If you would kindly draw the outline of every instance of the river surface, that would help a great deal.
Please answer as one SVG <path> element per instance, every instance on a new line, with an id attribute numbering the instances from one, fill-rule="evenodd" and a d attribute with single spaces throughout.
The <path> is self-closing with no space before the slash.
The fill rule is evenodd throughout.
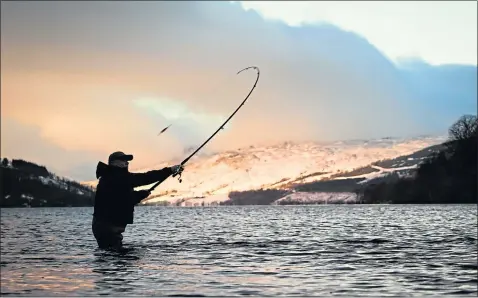
<path id="1" fill-rule="evenodd" d="M 125 252 L 120 253 L 106 252 L 98 249 L 91 231 L 92 208 L 53 208 L 1 209 L 1 294 L 40 296 L 62 295 L 166 296 L 195 295 L 199 296 L 274 295 L 325 296 L 338 295 L 410 296 L 437 295 L 477 295 L 477 205 L 319 205 L 315 206 L 243 206 L 191 208 L 171 207 L 136 207 L 135 224 L 128 226 L 124 235 Z"/>

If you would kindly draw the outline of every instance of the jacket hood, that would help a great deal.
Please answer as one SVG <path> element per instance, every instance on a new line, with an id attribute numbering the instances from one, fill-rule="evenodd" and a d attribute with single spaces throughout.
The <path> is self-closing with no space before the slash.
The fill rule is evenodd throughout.
<path id="1" fill-rule="evenodd" d="M 109 166 L 106 164 L 100 161 L 97 166 L 96 171 L 96 178 L 100 178 L 102 176 L 108 171 Z"/>
<path id="2" fill-rule="evenodd" d="M 108 165 L 100 161 L 97 166 L 96 171 L 96 178 L 99 179 L 99 178 L 112 172 L 113 171 L 128 171 L 127 169 L 123 169 L 116 167 Z"/>

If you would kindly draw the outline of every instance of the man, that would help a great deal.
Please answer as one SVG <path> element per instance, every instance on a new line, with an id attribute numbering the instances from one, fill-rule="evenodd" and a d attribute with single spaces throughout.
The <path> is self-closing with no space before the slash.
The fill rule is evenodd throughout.
<path id="1" fill-rule="evenodd" d="M 129 161 L 133 160 L 133 155 L 128 155 L 122 152 L 114 152 L 109 156 L 108 165 L 102 162 L 97 163 L 96 176 L 99 180 L 96 191 L 92 226 L 92 230 L 95 237 L 100 248 L 109 249 L 117 249 L 122 247 L 122 234 L 125 230 L 126 226 L 133 223 L 134 206 L 150 195 L 149 190 L 145 190 L 135 191 L 134 188 L 141 186 L 164 181 L 171 175 L 180 173 L 184 170 L 180 164 L 172 167 L 166 167 L 160 170 L 155 170 L 144 173 L 130 173 L 128 170 Z"/>

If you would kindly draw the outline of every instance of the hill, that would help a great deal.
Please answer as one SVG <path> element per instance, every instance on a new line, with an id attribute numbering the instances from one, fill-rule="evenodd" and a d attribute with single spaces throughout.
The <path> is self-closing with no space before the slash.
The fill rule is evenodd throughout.
<path id="1" fill-rule="evenodd" d="M 49 172 L 45 167 L 24 160 L 14 159 L 10 162 L 7 158 L 3 158 L 0 169 L 2 188 L 2 195 L 0 198 L 0 207 L 52 207 L 83 206 L 93 206 L 94 198 L 94 190 L 90 187 L 86 186 L 74 181 L 59 177 L 54 174 Z"/>
<path id="2" fill-rule="evenodd" d="M 185 184 L 180 184 L 174 179 L 168 179 L 144 204 L 175 206 L 244 205 L 348 203 L 376 203 L 391 202 L 390 194 L 380 193 L 380 199 L 370 199 L 372 193 L 376 193 L 386 185 L 393 185 L 404 179 L 410 180 L 420 172 L 423 166 L 428 164 L 448 148 L 454 142 L 443 142 L 444 138 L 421 137 L 423 138 L 401 139 L 386 138 L 377 140 L 360 140 L 327 144 L 309 143 L 285 143 L 280 145 L 263 148 L 242 148 L 232 152 L 225 152 L 207 156 L 200 156 L 194 159 L 184 175 Z M 0 207 L 76 206 L 93 206 L 95 180 L 82 184 L 59 177 L 51 173 L 43 166 L 21 160 L 8 161 L 4 159 L 0 168 L 2 173 L 3 193 L 0 203 Z M 244 172 L 249 176 L 249 181 L 245 181 Z M 242 185 L 242 189 L 235 189 L 238 185 Z M 168 184 L 177 187 L 166 188 Z M 168 164 L 163 164 L 154 168 L 159 168 Z M 259 181 L 251 181 L 252 176 Z M 195 181 L 190 178 L 201 178 Z M 203 192 L 195 193 L 202 188 Z"/>
<path id="3" fill-rule="evenodd" d="M 477 186 L 477 164 L 478 120 L 476 116 L 470 115 L 463 116 L 450 127 L 448 140 L 441 144 L 433 145 L 413 153 L 395 158 L 380 160 L 363 167 L 357 168 L 351 171 L 337 173 L 313 182 L 288 185 L 288 191 L 284 193 L 273 193 L 263 190 L 259 190 L 246 193 L 236 193 L 227 201 L 222 204 L 236 204 L 238 198 L 242 195 L 259 198 L 263 201 L 267 198 L 273 204 L 299 204 L 366 203 L 370 204 L 383 203 L 402 204 L 406 203 L 421 204 L 429 204 L 478 203 Z"/>
<path id="4" fill-rule="evenodd" d="M 387 138 L 371 140 L 357 140 L 329 143 L 295 143 L 289 142 L 267 147 L 250 147 L 194 158 L 187 164 L 181 185 L 176 179 L 168 179 L 154 191 L 148 202 L 156 204 L 186 204 L 186 200 L 198 205 L 206 201 L 220 204 L 228 201 L 230 196 L 246 192 L 250 194 L 257 193 L 261 190 L 272 189 L 284 191 L 315 191 L 320 184 L 319 191 L 350 191 L 356 188 L 359 181 L 382 176 L 392 171 L 405 172 L 410 171 L 426 156 L 426 150 L 433 151 L 444 141 L 445 137 L 420 137 L 407 139 Z M 270 195 L 277 199 L 280 192 L 269 192 L 265 199 L 257 198 L 261 203 L 270 202 Z M 141 169 L 136 172 L 141 172 L 166 166 L 172 163 L 163 163 L 148 169 Z M 89 181 L 86 185 L 95 186 L 97 181 Z M 250 199 L 241 199 L 241 203 L 255 201 Z M 380 167 L 384 162 L 391 163 L 390 167 L 386 164 Z M 215 201 L 211 201 L 214 196 Z"/>
<path id="5" fill-rule="evenodd" d="M 410 154 L 400 156 L 396 158 L 379 160 L 363 167 L 359 167 L 349 171 L 345 171 L 323 177 L 320 180 L 306 183 L 294 183 L 283 185 L 280 191 L 273 191 L 270 189 L 263 189 L 240 192 L 234 192 L 230 194 L 229 199 L 221 203 L 227 205 L 241 205 L 244 201 L 253 202 L 257 204 L 265 203 L 279 205 L 314 204 L 334 204 L 363 203 L 360 195 L 364 188 L 386 181 L 393 181 L 401 177 L 412 177 L 420 166 L 445 147 L 442 144 L 427 147 Z"/>

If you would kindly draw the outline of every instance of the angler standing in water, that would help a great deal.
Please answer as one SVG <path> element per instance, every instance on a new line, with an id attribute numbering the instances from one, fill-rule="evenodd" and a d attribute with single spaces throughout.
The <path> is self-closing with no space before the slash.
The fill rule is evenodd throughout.
<path id="1" fill-rule="evenodd" d="M 92 230 L 99 247 L 105 249 L 117 249 L 122 247 L 122 234 L 125 230 L 126 226 L 133 223 L 134 211 L 134 206 L 150 195 L 150 190 L 145 190 L 135 191 L 133 188 L 151 184 L 155 182 L 161 183 L 170 176 L 180 174 L 183 170 L 183 165 L 177 165 L 143 173 L 132 173 L 128 171 L 129 161 L 133 160 L 133 155 L 128 155 L 121 152 L 114 152 L 109 156 L 108 165 L 102 162 L 98 163 L 96 171 L 96 177 L 100 179 L 96 190 L 92 226 Z"/>
<path id="2" fill-rule="evenodd" d="M 257 76 L 253 86 L 247 95 L 236 109 L 214 133 L 199 147 L 178 165 L 144 173 L 130 173 L 128 170 L 128 162 L 133 159 L 133 155 L 127 155 L 122 152 L 116 152 L 110 155 L 108 165 L 99 161 L 96 172 L 96 176 L 100 179 L 96 191 L 94 211 L 92 227 L 94 235 L 100 248 L 120 248 L 122 245 L 123 233 L 127 224 L 133 223 L 134 206 L 144 199 L 161 183 L 171 175 L 175 176 L 179 174 L 179 182 L 181 183 L 181 175 L 184 165 L 216 135 L 223 128 L 245 103 L 252 93 L 256 86 L 260 76 L 260 69 L 254 65 L 240 70 L 237 74 L 252 69 L 256 70 Z M 134 191 L 134 187 L 150 184 L 156 182 L 149 190 Z M 165 132 L 172 125 L 170 125 L 157 134 L 159 135 Z"/>

